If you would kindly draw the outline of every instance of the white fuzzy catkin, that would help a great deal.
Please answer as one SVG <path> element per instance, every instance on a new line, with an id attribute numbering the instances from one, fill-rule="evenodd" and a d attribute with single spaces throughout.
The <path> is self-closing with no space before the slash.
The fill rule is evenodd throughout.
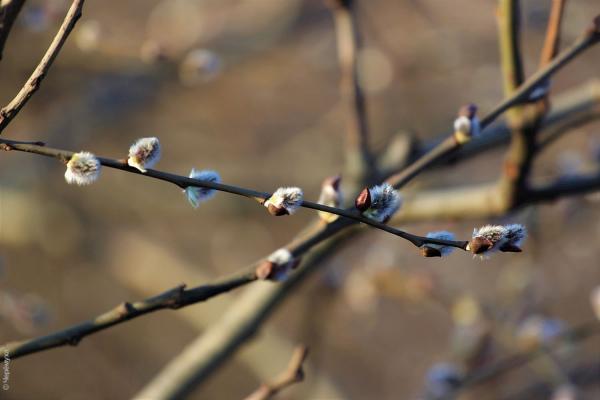
<path id="1" fill-rule="evenodd" d="M 402 199 L 400 195 L 392 186 L 387 183 L 371 187 L 369 190 L 371 201 L 370 207 L 362 214 L 369 218 L 370 218 L 379 222 L 383 222 L 389 219 L 394 213 L 398 211 L 402 203 Z"/>
<path id="2" fill-rule="evenodd" d="M 155 137 L 139 138 L 129 149 L 129 156 L 127 161 L 128 165 L 135 168 L 144 173 L 147 172 L 147 168 L 151 168 L 160 160 L 161 151 L 159 139 Z"/>
<path id="3" fill-rule="evenodd" d="M 472 118 L 463 115 L 455 119 L 454 124 L 454 131 L 460 134 L 459 140 L 464 141 L 468 141 L 470 138 L 479 136 L 481 132 L 480 122 L 477 116 L 473 116 Z"/>
<path id="4" fill-rule="evenodd" d="M 216 191 L 215 189 L 201 187 L 189 186 L 184 191 L 189 202 L 194 208 L 198 208 L 202 202 L 208 201 L 215 195 Z M 193 168 L 189 174 L 189 178 L 210 182 L 218 183 L 222 182 L 220 176 L 216 171 L 208 170 L 204 170 L 198 171 Z"/>
<path id="5" fill-rule="evenodd" d="M 67 184 L 88 185 L 97 180 L 100 174 L 101 167 L 101 163 L 92 153 L 86 152 L 81 152 L 73 154 L 67 165 L 67 168 L 64 176 Z"/>
<path id="6" fill-rule="evenodd" d="M 426 236 L 427 238 L 452 241 L 456 239 L 453 233 L 446 231 L 437 231 L 435 232 L 429 232 Z M 437 244 L 428 243 L 424 246 L 436 249 L 440 252 L 442 257 L 451 254 L 455 248 L 450 246 L 441 245 Z"/>
<path id="7" fill-rule="evenodd" d="M 303 192 L 301 188 L 295 187 L 283 187 L 277 189 L 272 195 L 271 197 L 264 202 L 264 206 L 268 208 L 272 206 L 278 209 L 285 209 L 289 215 L 293 214 L 301 205 L 303 200 Z"/>
<path id="8" fill-rule="evenodd" d="M 293 256 L 290 251 L 284 248 L 281 248 L 272 253 L 267 259 L 267 260 L 275 265 L 272 275 L 268 278 L 271 280 L 280 282 L 286 280 L 289 276 L 289 274 L 293 268 L 294 264 L 294 260 Z"/>

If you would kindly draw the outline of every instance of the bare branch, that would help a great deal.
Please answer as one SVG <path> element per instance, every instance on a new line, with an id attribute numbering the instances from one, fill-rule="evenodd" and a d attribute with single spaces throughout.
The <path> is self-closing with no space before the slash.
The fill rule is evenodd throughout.
<path id="1" fill-rule="evenodd" d="M 16 96 L 10 103 L 0 110 L 0 134 L 18 113 L 31 97 L 39 88 L 43 80 L 66 40 L 78 20 L 82 14 L 82 9 L 84 0 L 74 0 L 70 8 L 67 13 L 63 22 L 52 42 L 38 65 L 22 88 Z"/>
<path id="2" fill-rule="evenodd" d="M 357 53 L 360 45 L 360 35 L 357 24 L 356 12 L 353 0 L 325 0 L 331 10 L 335 25 L 339 65 L 341 70 L 340 87 L 340 92 L 347 109 L 346 156 L 346 170 L 360 181 L 372 175 L 376 166 L 374 158 L 369 146 L 369 136 L 365 97 L 359 82 Z"/>
<path id="3" fill-rule="evenodd" d="M 185 289 L 185 285 L 180 285 L 161 294 L 144 300 L 131 303 L 127 302 L 122 303 L 111 310 L 83 323 L 45 336 L 25 341 L 8 343 L 1 347 L 4 351 L 8 351 L 11 359 L 15 359 L 30 354 L 39 352 L 57 347 L 68 345 L 75 346 L 85 337 L 116 325 L 155 311 L 167 309 L 177 309 L 208 300 L 213 297 L 247 284 L 256 280 L 256 274 L 252 271 L 239 274 L 208 285 L 204 285 L 189 289 Z"/>
<path id="4" fill-rule="evenodd" d="M 21 9 L 25 2 L 25 0 L 10 0 L 6 1 L 2 1 L 0 5 L 0 60 L 2 60 L 3 52 L 6 42 L 8 38 L 13 25 Z"/>
<path id="5" fill-rule="evenodd" d="M 303 364 L 308 354 L 308 349 L 306 346 L 300 345 L 294 351 L 291 359 L 286 369 L 271 383 L 264 383 L 255 391 L 245 398 L 245 400 L 269 400 L 282 390 L 296 383 L 302 382 L 304 378 Z"/>

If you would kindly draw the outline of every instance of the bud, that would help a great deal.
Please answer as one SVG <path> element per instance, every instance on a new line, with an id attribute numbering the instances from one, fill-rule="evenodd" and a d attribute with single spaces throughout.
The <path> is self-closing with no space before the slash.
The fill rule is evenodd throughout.
<path id="1" fill-rule="evenodd" d="M 137 169 L 143 173 L 147 172 L 146 168 L 152 168 L 158 161 L 160 159 L 161 151 L 159 140 L 157 137 L 140 138 L 129 148 L 129 157 L 127 161 L 128 165 Z"/>
<path id="2" fill-rule="evenodd" d="M 292 214 L 302 205 L 303 199 L 303 193 L 302 189 L 295 187 L 283 187 L 277 189 L 263 204 L 272 215 L 278 216 Z"/>
<path id="3" fill-rule="evenodd" d="M 97 180 L 100 174 L 101 164 L 99 160 L 91 153 L 87 152 L 80 152 L 72 155 L 71 158 L 67 164 L 67 169 L 64 176 L 68 184 L 88 185 Z"/>
<path id="4" fill-rule="evenodd" d="M 478 117 L 476 116 L 477 108 L 474 104 L 470 104 L 462 107 L 459 111 L 457 119 L 454 122 L 454 136 L 459 144 L 463 144 L 471 140 L 472 137 L 476 137 L 480 135 L 480 123 Z"/>
<path id="5" fill-rule="evenodd" d="M 421 252 L 424 257 L 439 257 L 446 256 L 450 254 L 454 251 L 454 247 L 429 243 L 421 246 Z M 438 231 L 436 232 L 429 232 L 426 236 L 427 238 L 443 240 L 455 240 L 454 234 L 450 232 L 446 231 Z"/>
<path id="6" fill-rule="evenodd" d="M 400 208 L 402 199 L 400 195 L 392 186 L 387 183 L 383 183 L 383 184 L 363 189 L 356 199 L 355 204 L 356 208 L 360 211 L 368 218 L 381 222 L 387 222 L 392 215 Z"/>
<path id="7" fill-rule="evenodd" d="M 318 202 L 320 204 L 338 208 L 342 204 L 343 198 L 340 188 L 341 175 L 331 177 L 327 178 L 323 181 L 321 193 Z M 319 214 L 320 219 L 328 223 L 335 221 L 338 217 L 338 215 L 329 213 L 327 212 L 319 211 L 318 216 Z"/>
<path id="8" fill-rule="evenodd" d="M 284 248 L 281 248 L 272 253 L 270 256 L 257 267 L 255 272 L 258 279 L 262 280 L 281 281 L 285 281 L 288 277 L 290 272 L 299 265 L 300 259 L 293 257 L 290 251 Z"/>
<path id="9" fill-rule="evenodd" d="M 190 186 L 183 190 L 189 202 L 194 208 L 198 208 L 202 202 L 210 200 L 216 192 L 215 189 Z M 216 171 L 208 170 L 197 171 L 193 167 L 188 177 L 190 178 L 208 182 L 220 183 L 221 180 L 219 175 Z"/>
<path id="10" fill-rule="evenodd" d="M 370 192 L 368 188 L 364 188 L 359 194 L 356 199 L 355 202 L 355 206 L 359 211 L 363 212 L 367 210 L 371 205 L 371 197 Z"/>

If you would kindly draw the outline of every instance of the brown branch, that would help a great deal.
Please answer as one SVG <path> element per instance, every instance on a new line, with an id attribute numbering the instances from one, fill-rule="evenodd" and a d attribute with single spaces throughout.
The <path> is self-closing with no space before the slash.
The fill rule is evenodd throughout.
<path id="1" fill-rule="evenodd" d="M 264 383 L 255 391 L 245 398 L 245 400 L 268 400 L 274 397 L 278 393 L 284 389 L 296 383 L 302 382 L 304 379 L 303 363 L 308 355 L 308 349 L 306 346 L 300 345 L 294 351 L 291 359 L 286 369 L 270 383 Z"/>
<path id="2" fill-rule="evenodd" d="M 24 341 L 8 343 L 0 347 L 3 351 L 7 351 L 11 359 L 15 359 L 30 354 L 39 352 L 57 347 L 68 345 L 75 346 L 85 337 L 116 325 L 155 311 L 167 309 L 177 309 L 205 301 L 211 298 L 252 282 L 257 279 L 253 271 L 242 273 L 211 284 L 199 286 L 189 289 L 185 289 L 185 285 L 181 285 L 156 296 L 132 303 L 125 302 L 106 312 L 88 321 L 60 331 L 41 337 Z"/>
<path id="3" fill-rule="evenodd" d="M 52 42 L 38 65 L 20 91 L 10 103 L 0 110 L 0 134 L 18 113 L 31 97 L 39 88 L 43 80 L 77 21 L 81 17 L 84 0 L 74 0 L 69 9 L 62 24 Z"/>
<path id="4" fill-rule="evenodd" d="M 25 2 L 25 0 L 9 0 L 1 3 L 0 6 L 0 60 L 2 60 L 3 52 L 6 42 L 8 38 L 13 25 L 21 9 Z"/>
<path id="5" fill-rule="evenodd" d="M 360 45 L 360 37 L 354 4 L 354 0 L 325 0 L 331 11 L 335 26 L 339 67 L 340 65 L 340 93 L 347 110 L 346 155 L 346 171 L 358 181 L 367 181 L 375 175 L 376 166 L 374 157 L 370 149 L 368 125 L 365 97 L 359 82 L 357 53 Z"/>
<path id="6" fill-rule="evenodd" d="M 552 0 L 552 6 L 544 43 L 540 58 L 540 67 L 547 65 L 555 57 L 558 52 L 560 44 L 560 29 L 562 22 L 566 0 Z"/>

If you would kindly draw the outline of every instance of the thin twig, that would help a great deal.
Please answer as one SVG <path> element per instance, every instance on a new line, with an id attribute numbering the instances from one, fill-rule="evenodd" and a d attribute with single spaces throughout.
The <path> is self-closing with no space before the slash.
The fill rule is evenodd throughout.
<path id="1" fill-rule="evenodd" d="M 303 363 L 308 355 L 308 349 L 306 346 L 300 345 L 294 351 L 291 359 L 286 369 L 271 383 L 263 383 L 259 388 L 244 399 L 245 400 L 269 400 L 282 390 L 296 383 L 302 382 L 304 379 Z"/>
<path id="2" fill-rule="evenodd" d="M 548 26 L 543 47 L 540 58 L 540 65 L 541 67 L 546 65 L 555 57 L 558 52 L 560 44 L 560 29 L 562 22 L 566 0 L 552 0 L 552 6 L 549 18 Z"/>
<path id="3" fill-rule="evenodd" d="M 3 52 L 5 45 L 13 25 L 21 9 L 25 2 L 25 0 L 9 0 L 7 1 L 2 1 L 0 5 L 0 60 L 2 60 Z"/>
<path id="4" fill-rule="evenodd" d="M 7 351 L 11 359 L 15 359 L 30 354 L 39 352 L 57 347 L 68 345 L 75 346 L 85 337 L 116 325 L 155 311 L 167 309 L 178 309 L 207 300 L 211 298 L 252 282 L 257 279 L 253 271 L 249 271 L 226 278 L 212 284 L 199 286 L 189 289 L 185 289 L 185 285 L 180 285 L 161 294 L 136 302 L 125 302 L 106 312 L 88 321 L 48 335 L 24 341 L 8 343 L 1 347 L 2 351 Z"/>
<path id="5" fill-rule="evenodd" d="M 31 97 L 39 88 L 43 80 L 66 40 L 80 17 L 81 17 L 84 0 L 74 0 L 69 9 L 62 24 L 53 40 L 40 62 L 22 88 L 10 103 L 0 110 L 0 134 L 18 113 Z"/>

